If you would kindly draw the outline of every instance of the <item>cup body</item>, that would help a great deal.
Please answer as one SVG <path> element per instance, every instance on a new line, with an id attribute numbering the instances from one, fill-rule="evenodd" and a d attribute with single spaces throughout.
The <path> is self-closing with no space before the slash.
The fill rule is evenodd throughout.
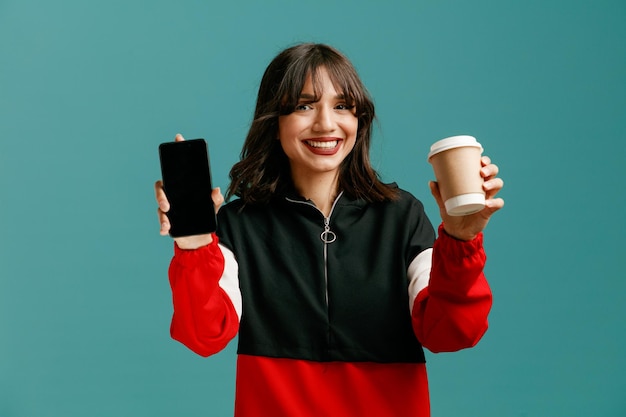
<path id="1" fill-rule="evenodd" d="M 483 209 L 485 205 L 485 194 L 482 187 L 484 181 L 480 174 L 481 164 L 480 160 L 483 149 L 473 136 L 454 136 L 434 143 L 428 156 L 428 160 L 432 164 L 447 213 L 452 216 L 462 216 L 474 213 Z"/>

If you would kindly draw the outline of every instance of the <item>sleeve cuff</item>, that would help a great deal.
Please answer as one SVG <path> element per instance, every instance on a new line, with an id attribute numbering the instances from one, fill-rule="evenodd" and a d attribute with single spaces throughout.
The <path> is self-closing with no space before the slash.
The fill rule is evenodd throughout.
<path id="1" fill-rule="evenodd" d="M 465 241 L 457 239 L 448 234 L 445 230 L 442 222 L 438 229 L 438 236 L 436 244 L 438 249 L 455 257 L 463 258 L 472 256 L 483 249 L 483 233 L 481 232 L 473 239 L 469 241 Z"/>
<path id="2" fill-rule="evenodd" d="M 181 249 L 174 240 L 174 255 L 177 257 L 185 257 L 199 255 L 205 252 L 212 252 L 218 250 L 218 244 L 219 240 L 216 234 L 214 232 L 212 235 L 212 242 L 206 245 L 199 247 L 195 249 Z"/>

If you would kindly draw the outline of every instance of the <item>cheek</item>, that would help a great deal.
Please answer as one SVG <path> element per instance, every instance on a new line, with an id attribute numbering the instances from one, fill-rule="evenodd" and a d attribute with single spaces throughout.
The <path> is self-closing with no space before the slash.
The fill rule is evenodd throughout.
<path id="1" fill-rule="evenodd" d="M 351 153 L 354 149 L 356 145 L 356 140 L 353 136 L 348 143 L 348 145 L 346 149 L 347 151 L 347 153 Z"/>
<path id="2" fill-rule="evenodd" d="M 289 116 L 280 116 L 278 123 L 278 132 L 279 138 L 283 138 L 288 139 L 297 135 L 302 129 L 301 124 L 296 118 Z"/>
<path id="3" fill-rule="evenodd" d="M 358 131 L 358 120 L 355 119 L 353 122 L 349 123 L 345 130 L 352 139 L 356 139 L 356 138 Z"/>
<path id="4" fill-rule="evenodd" d="M 350 125 L 349 137 L 350 137 L 349 149 L 349 153 L 353 151 L 356 145 L 357 136 L 358 132 L 358 121 L 355 120 L 353 124 L 352 122 Z"/>

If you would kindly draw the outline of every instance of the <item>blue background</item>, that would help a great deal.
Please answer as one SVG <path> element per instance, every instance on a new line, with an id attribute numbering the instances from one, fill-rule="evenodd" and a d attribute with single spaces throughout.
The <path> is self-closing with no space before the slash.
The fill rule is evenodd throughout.
<path id="1" fill-rule="evenodd" d="M 625 250 L 626 76 L 626 4 L 623 0 L 355 1 L 154 1 L 0 0 L 0 417 L 149 416 L 229 416 L 233 412 L 235 345 L 210 359 L 199 358 L 168 337 L 171 302 L 166 270 L 172 253 L 171 239 L 159 237 L 152 183 L 160 177 L 156 147 L 179 132 L 189 138 L 205 137 L 210 144 L 215 184 L 225 189 L 229 167 L 236 161 L 251 118 L 257 86 L 265 66 L 278 51 L 299 41 L 328 42 L 349 55 L 374 97 L 380 119 L 372 151 L 375 165 L 385 180 L 394 180 L 423 200 L 434 223 L 440 222 L 426 183 L 434 176 L 425 156 L 432 141 L 455 134 L 474 134 L 501 168 L 506 206 L 486 228 L 487 272 L 495 297 L 488 333 L 476 348 L 452 354 L 428 355 L 433 417 L 455 416 L 626 416 L 626 354 Z"/>

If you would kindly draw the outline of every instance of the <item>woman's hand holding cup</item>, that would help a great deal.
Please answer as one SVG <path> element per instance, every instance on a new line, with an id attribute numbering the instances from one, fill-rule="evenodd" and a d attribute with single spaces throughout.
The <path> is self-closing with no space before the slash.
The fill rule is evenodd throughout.
<path id="1" fill-rule="evenodd" d="M 435 143 L 431 148 L 429 160 L 433 165 L 437 181 L 431 181 L 429 185 L 432 193 L 439 207 L 444 229 L 450 235 L 461 240 L 472 240 L 485 228 L 491 216 L 504 206 L 504 201 L 500 198 L 495 198 L 496 194 L 503 188 L 503 180 L 497 177 L 499 170 L 498 166 L 492 163 L 489 157 L 480 155 L 483 147 L 471 136 L 458 136 L 445 139 Z"/>

